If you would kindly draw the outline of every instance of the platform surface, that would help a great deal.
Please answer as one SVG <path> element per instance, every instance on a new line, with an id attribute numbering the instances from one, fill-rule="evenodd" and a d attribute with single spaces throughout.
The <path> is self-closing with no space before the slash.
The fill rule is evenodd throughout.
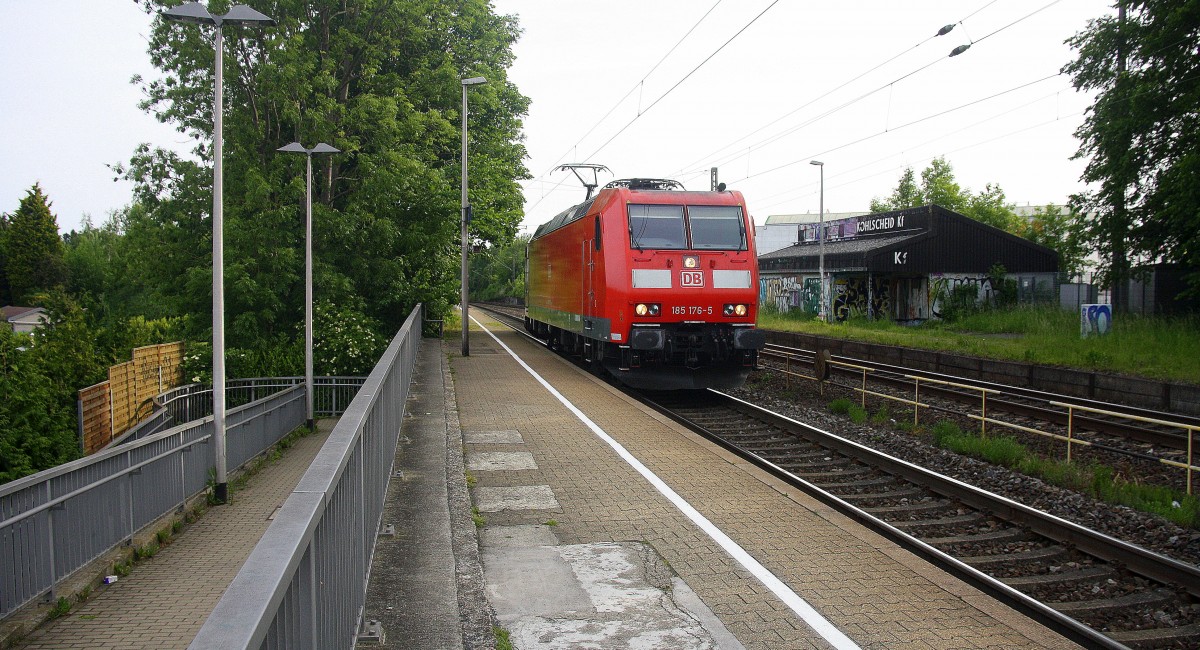
<path id="1" fill-rule="evenodd" d="M 571 647 L 556 640 L 566 626 L 606 626 L 603 598 L 574 604 L 575 621 L 558 609 L 548 616 L 521 593 L 497 558 L 517 547 L 546 559 L 544 582 L 563 570 L 556 558 L 611 546 L 645 550 L 648 567 L 658 561 L 700 601 L 697 607 L 718 617 L 702 647 L 789 648 L 1068 648 L 1077 646 L 818 502 L 687 431 L 537 344 L 475 312 L 479 324 L 495 334 L 473 328 L 468 358 L 446 343 L 474 501 L 483 520 L 481 541 L 488 594 L 500 621 L 520 648 Z M 682 509 L 616 450 L 619 446 L 686 503 Z M 503 543 L 508 531 L 523 535 L 533 529 L 536 536 L 525 543 Z M 798 605 L 766 585 L 774 578 L 802 602 Z M 733 551 L 729 543 L 767 571 L 766 581 Z M 579 411 L 577 415 L 529 372 L 536 372 Z M 689 507 L 719 532 L 713 533 L 685 512 Z M 529 603 L 525 614 L 513 601 Z M 816 618 L 800 615 L 808 605 Z"/>

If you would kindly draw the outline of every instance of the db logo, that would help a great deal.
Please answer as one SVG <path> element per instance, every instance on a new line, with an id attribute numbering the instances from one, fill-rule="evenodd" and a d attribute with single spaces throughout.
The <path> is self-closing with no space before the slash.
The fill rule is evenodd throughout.
<path id="1" fill-rule="evenodd" d="M 703 271 L 681 271 L 681 287 L 703 287 L 704 285 Z"/>

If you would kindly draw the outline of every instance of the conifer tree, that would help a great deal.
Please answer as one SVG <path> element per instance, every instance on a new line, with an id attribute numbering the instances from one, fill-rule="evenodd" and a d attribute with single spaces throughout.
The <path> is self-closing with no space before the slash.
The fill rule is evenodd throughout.
<path id="1" fill-rule="evenodd" d="M 50 201 L 36 182 L 21 201 L 19 208 L 8 217 L 6 226 L 3 231 L 4 271 L 11 293 L 11 301 L 15 304 L 24 305 L 30 303 L 37 294 L 47 292 L 62 286 L 66 279 L 63 243 L 58 233 L 57 219 L 50 209 Z"/>

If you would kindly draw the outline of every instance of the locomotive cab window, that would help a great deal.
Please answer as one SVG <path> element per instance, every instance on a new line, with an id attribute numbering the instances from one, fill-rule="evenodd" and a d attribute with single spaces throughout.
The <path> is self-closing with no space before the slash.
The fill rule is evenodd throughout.
<path id="1" fill-rule="evenodd" d="M 687 242 L 683 207 L 671 205 L 628 205 L 631 247 L 638 249 L 687 249 Z"/>
<path id="2" fill-rule="evenodd" d="M 737 206 L 689 206 L 688 211 L 692 248 L 697 249 L 722 250 L 743 250 L 747 248 L 745 228 L 741 208 Z"/>

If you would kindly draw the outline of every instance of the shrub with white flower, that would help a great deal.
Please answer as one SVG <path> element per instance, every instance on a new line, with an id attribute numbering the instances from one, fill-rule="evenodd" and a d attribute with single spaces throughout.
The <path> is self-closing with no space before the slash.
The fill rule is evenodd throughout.
<path id="1" fill-rule="evenodd" d="M 327 301 L 318 301 L 314 307 L 314 372 L 318 375 L 347 376 L 364 376 L 369 374 L 387 345 L 387 340 L 378 333 L 379 323 L 354 307 L 333 305 Z"/>

